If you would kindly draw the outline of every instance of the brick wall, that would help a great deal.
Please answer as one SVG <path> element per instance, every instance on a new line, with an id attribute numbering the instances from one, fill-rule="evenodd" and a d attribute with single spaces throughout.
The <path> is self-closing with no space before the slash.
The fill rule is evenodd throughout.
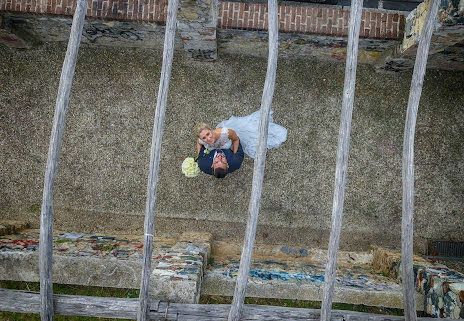
<path id="1" fill-rule="evenodd" d="M 350 12 L 339 7 L 303 6 L 295 6 L 281 5 L 278 12 L 279 18 L 279 30 L 283 32 L 339 36 L 347 36 Z M 267 30 L 267 4 L 259 3 L 254 4 L 239 2 L 220 2 L 219 6 L 218 21 L 218 28 L 229 29 L 262 30 Z M 360 37 L 366 38 L 387 39 L 401 39 L 403 35 L 405 19 L 404 15 L 398 13 L 370 9 L 368 10 L 363 10 L 361 26 Z"/>
<path id="2" fill-rule="evenodd" d="M 86 16 L 93 18 L 124 20 L 133 21 L 156 22 L 164 24 L 167 16 L 167 0 L 87 0 L 87 9 Z M 60 15 L 72 15 L 76 6 L 77 0 L 42 0 L 46 5 L 42 12 L 40 6 L 41 0 L 0 0 L 0 11 L 18 12 L 27 13 L 36 13 Z"/>
<path id="3" fill-rule="evenodd" d="M 350 12 L 339 7 L 305 6 L 298 6 L 280 5 L 279 10 L 279 32 L 313 34 L 335 36 L 347 36 L 348 26 Z M 109 19 L 165 23 L 167 14 L 167 0 L 87 0 L 87 17 Z M 227 2 L 223 1 L 219 3 L 217 28 L 228 29 L 261 30 L 267 30 L 267 4 L 260 3 Z M 399 39 L 403 37 L 405 17 L 399 13 L 368 9 L 363 10 L 360 37 L 379 39 Z M 0 11 L 31 13 L 40 13 L 62 15 L 72 15 L 76 5 L 76 0 L 43 0 L 47 4 L 42 13 L 40 9 L 40 0 L 0 0 Z"/>

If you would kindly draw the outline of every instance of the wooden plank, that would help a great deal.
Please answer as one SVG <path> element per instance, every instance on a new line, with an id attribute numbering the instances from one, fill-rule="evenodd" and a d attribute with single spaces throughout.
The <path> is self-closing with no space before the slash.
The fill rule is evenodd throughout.
<path id="1" fill-rule="evenodd" d="M 87 2 L 84 0 L 79 0 L 74 15 L 66 55 L 63 64 L 57 96 L 55 111 L 51 135 L 44 181 L 43 196 L 41 211 L 40 244 L 39 264 L 40 274 L 41 306 L 41 319 L 44 321 L 53 319 L 54 310 L 53 312 L 52 265 L 53 229 L 53 194 L 55 178 L 57 173 L 59 156 L 65 124 L 66 115 L 76 62 L 79 47 L 82 33 Z"/>
<path id="2" fill-rule="evenodd" d="M 426 67 L 431 38 L 437 15 L 440 2 L 439 0 L 431 0 L 431 4 L 427 13 L 424 28 L 419 42 L 411 84 L 406 117 L 403 146 L 402 173 L 403 188 L 402 211 L 402 274 L 403 294 L 404 310 L 406 321 L 412 321 L 417 320 L 415 294 L 415 282 L 413 268 L 413 225 L 414 203 L 414 141 L 416 121 Z"/>
<path id="3" fill-rule="evenodd" d="M 269 119 L 270 112 L 274 91 L 278 53 L 278 28 L 277 5 L 277 0 L 268 0 L 269 47 L 268 64 L 264 87 L 262 96 L 257 150 L 254 165 L 251 195 L 248 210 L 248 218 L 238 275 L 232 304 L 228 319 L 230 321 L 236 321 L 240 319 L 242 309 L 246 290 L 257 225 L 264 173 L 266 156 Z"/>
<path id="4" fill-rule="evenodd" d="M 351 125 L 356 79 L 358 44 L 363 3 L 363 0 L 352 0 L 351 6 L 349 28 L 347 53 L 343 94 L 342 109 L 340 124 L 337 154 L 332 216 L 331 229 L 323 293 L 323 300 L 321 310 L 321 321 L 326 321 L 330 320 L 336 271 L 337 258 L 342 221 L 344 198 L 349 151 Z"/>
<path id="5" fill-rule="evenodd" d="M 177 16 L 178 0 L 171 0 L 168 4 L 168 11 L 163 52 L 163 60 L 156 106 L 152 136 L 152 144 L 150 154 L 150 163 L 147 187 L 146 212 L 144 224 L 144 235 L 143 264 L 140 290 L 139 301 L 139 308 L 137 314 L 137 320 L 144 321 L 147 319 L 148 306 L 149 284 L 151 272 L 151 260 L 153 248 L 154 222 L 154 210 L 156 202 L 156 197 L 159 169 L 160 156 L 167 99 L 171 74 L 174 46 Z"/>
<path id="6" fill-rule="evenodd" d="M 80 296 L 60 295 L 53 295 L 56 314 L 132 319 L 136 316 L 138 305 L 138 299 Z M 153 301 L 150 306 L 148 317 L 152 320 L 227 320 L 231 305 L 207 305 L 172 303 Z M 319 320 L 320 310 L 313 309 L 293 308 L 274 306 L 250 305 L 244 305 L 241 320 Z M 40 293 L 24 291 L 0 289 L 0 311 L 7 311 L 23 313 L 40 313 Z M 401 316 L 380 315 L 350 311 L 334 310 L 331 315 L 331 321 L 341 320 L 352 321 L 402 321 L 406 319 Z M 432 318 L 419 318 L 420 321 L 432 321 L 437 320 Z M 446 321 L 450 319 L 440 319 Z"/>

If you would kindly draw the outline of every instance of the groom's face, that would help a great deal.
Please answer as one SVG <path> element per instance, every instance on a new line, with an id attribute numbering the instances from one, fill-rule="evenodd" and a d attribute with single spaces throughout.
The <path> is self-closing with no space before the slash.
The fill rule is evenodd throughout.
<path id="1" fill-rule="evenodd" d="M 214 159 L 213 162 L 212 167 L 213 171 L 214 171 L 219 168 L 227 170 L 229 168 L 226 157 L 225 157 L 223 153 L 218 153 Z"/>

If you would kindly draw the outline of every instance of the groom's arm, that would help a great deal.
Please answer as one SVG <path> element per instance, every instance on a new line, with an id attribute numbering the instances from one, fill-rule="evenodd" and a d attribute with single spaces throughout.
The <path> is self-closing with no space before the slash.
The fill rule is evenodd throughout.
<path id="1" fill-rule="evenodd" d="M 204 154 L 205 147 L 203 146 L 202 146 L 199 153 L 198 158 L 198 163 L 200 170 L 207 174 L 212 175 L 212 156 L 213 154 L 211 150 L 209 154 Z"/>
<path id="2" fill-rule="evenodd" d="M 240 168 L 244 158 L 244 154 L 243 149 L 241 143 L 239 143 L 238 148 L 236 153 L 232 153 L 231 157 L 231 161 L 229 163 L 229 172 L 232 172 Z"/>

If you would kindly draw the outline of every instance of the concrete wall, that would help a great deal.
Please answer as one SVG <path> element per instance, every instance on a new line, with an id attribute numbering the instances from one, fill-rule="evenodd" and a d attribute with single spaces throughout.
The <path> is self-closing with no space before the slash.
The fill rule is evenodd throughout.
<path id="1" fill-rule="evenodd" d="M 149 49 L 91 48 L 80 48 L 55 190 L 55 228 L 68 231 L 142 233 L 152 127 L 161 63 L 161 53 Z M 181 51 L 175 54 L 164 134 L 156 214 L 156 233 L 179 233 L 186 230 L 207 230 L 218 240 L 242 240 L 251 188 L 253 161 L 246 157 L 241 169 L 220 181 L 204 174 L 194 179 L 185 178 L 179 169 L 183 158 L 195 154 L 193 127 L 202 120 L 214 125 L 232 115 L 246 115 L 259 108 L 267 63 L 266 59 L 251 56 L 223 55 L 214 63 L 190 61 Z M 288 140 L 278 149 L 268 151 L 257 240 L 267 242 L 326 247 L 330 227 L 335 161 L 345 64 L 303 59 L 280 59 L 273 107 L 276 122 L 288 128 Z M 358 72 L 341 247 L 345 249 L 362 249 L 374 244 L 395 247 L 400 245 L 401 207 L 401 159 L 403 128 L 411 77 L 411 73 L 377 74 L 369 65 L 359 65 Z M 0 46 L 0 219 L 28 219 L 36 227 L 39 223 L 43 177 L 60 71 L 66 48 L 58 42 L 29 50 L 18 50 Z M 415 168 L 416 180 L 415 242 L 417 251 L 423 251 L 426 238 L 463 240 L 464 192 L 464 111 L 464 73 L 429 70 L 426 75 L 417 124 Z"/>

